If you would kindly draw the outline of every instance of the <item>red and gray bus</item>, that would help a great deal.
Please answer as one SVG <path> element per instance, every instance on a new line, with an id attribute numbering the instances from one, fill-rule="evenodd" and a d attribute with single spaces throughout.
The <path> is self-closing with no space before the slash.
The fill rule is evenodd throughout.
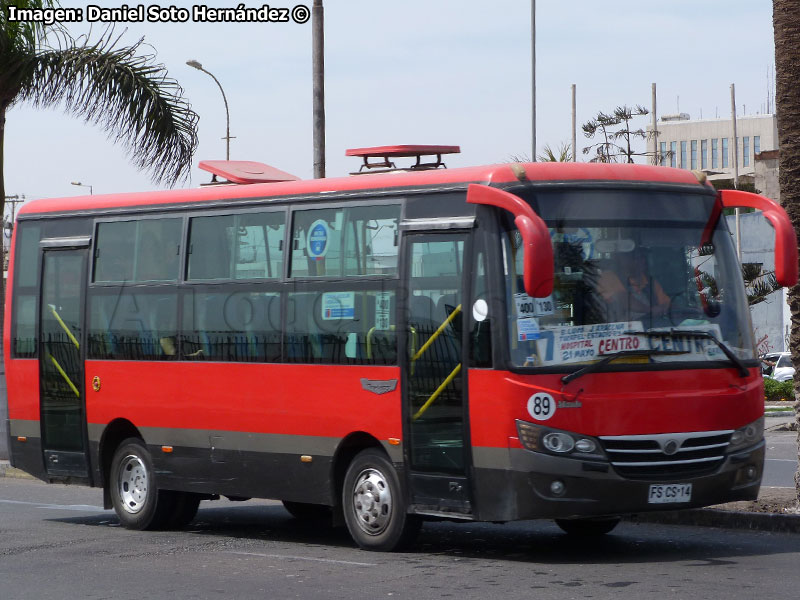
<path id="1" fill-rule="evenodd" d="M 606 533 L 623 515 L 757 498 L 763 467 L 763 388 L 741 270 L 723 212 L 729 206 L 761 209 L 776 231 L 775 275 L 783 286 L 797 282 L 797 241 L 782 207 L 756 194 L 714 190 L 700 174 L 678 169 L 629 164 L 519 163 L 454 169 L 436 168 L 452 147 L 394 146 L 348 151 L 365 159 L 366 175 L 306 181 L 256 163 L 213 161 L 200 164 L 229 183 L 182 190 L 36 200 L 21 208 L 12 239 L 4 333 L 11 463 L 42 480 L 98 486 L 124 526 L 135 529 L 177 528 L 191 522 L 204 498 L 266 498 L 280 500 L 297 519 L 328 518 L 345 525 L 361 547 L 387 551 L 411 542 L 425 519 L 498 522 L 549 517 L 567 532 Z M 416 155 L 413 168 L 391 169 L 393 159 Z"/>

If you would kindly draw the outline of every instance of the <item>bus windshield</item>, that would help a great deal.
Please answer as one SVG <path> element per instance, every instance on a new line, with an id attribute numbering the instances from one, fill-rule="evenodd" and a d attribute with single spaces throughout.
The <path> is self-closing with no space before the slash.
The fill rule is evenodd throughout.
<path id="1" fill-rule="evenodd" d="M 548 225 L 554 252 L 554 290 L 550 298 L 529 298 L 522 285 L 521 237 L 509 218 L 503 239 L 510 355 L 513 367 L 543 367 L 573 370 L 622 352 L 621 360 L 633 363 L 704 362 L 754 359 L 754 345 L 745 291 L 731 236 L 711 194 L 641 190 L 630 191 L 589 189 L 519 193 Z"/>

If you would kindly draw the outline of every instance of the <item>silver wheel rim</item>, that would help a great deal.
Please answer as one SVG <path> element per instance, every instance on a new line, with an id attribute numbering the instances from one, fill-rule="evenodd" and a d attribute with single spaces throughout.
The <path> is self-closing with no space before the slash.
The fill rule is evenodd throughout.
<path id="1" fill-rule="evenodd" d="M 391 521 L 393 505 L 390 488 L 385 478 L 381 472 L 371 467 L 360 472 L 353 487 L 353 511 L 356 522 L 361 530 L 370 535 L 379 535 L 385 531 Z"/>
<path id="2" fill-rule="evenodd" d="M 148 477 L 146 468 L 140 457 L 133 455 L 128 455 L 123 460 L 120 467 L 118 475 L 118 489 L 123 508 L 127 512 L 133 514 L 140 512 L 144 506 L 147 498 L 148 488 Z"/>

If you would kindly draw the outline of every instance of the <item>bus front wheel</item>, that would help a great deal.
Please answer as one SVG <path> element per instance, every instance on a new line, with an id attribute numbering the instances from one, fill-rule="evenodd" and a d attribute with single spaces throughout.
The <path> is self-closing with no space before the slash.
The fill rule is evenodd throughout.
<path id="1" fill-rule="evenodd" d="M 112 460 L 109 479 L 110 493 L 113 506 L 122 525 L 129 529 L 139 530 L 158 529 L 168 525 L 168 521 L 175 515 L 175 495 L 157 488 L 151 456 L 139 438 L 129 438 L 122 442 L 116 451 Z"/>
<path id="2" fill-rule="evenodd" d="M 363 549 L 381 551 L 397 550 L 410 544 L 416 537 L 421 526 L 421 521 L 419 517 L 407 513 L 407 509 L 397 473 L 391 463 L 382 451 L 370 448 L 362 451 L 352 461 L 345 476 L 343 490 L 343 509 L 346 525 L 354 541 Z"/>

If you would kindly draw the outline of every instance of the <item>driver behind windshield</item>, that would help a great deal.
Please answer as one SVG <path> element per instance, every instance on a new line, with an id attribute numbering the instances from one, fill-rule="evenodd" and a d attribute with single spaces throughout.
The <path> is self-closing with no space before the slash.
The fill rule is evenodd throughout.
<path id="1" fill-rule="evenodd" d="M 597 293 L 606 301 L 608 321 L 636 321 L 645 316 L 662 317 L 669 311 L 670 300 L 660 284 L 648 273 L 646 256 L 641 253 L 619 253 L 614 269 L 604 269 L 596 284 Z"/>

